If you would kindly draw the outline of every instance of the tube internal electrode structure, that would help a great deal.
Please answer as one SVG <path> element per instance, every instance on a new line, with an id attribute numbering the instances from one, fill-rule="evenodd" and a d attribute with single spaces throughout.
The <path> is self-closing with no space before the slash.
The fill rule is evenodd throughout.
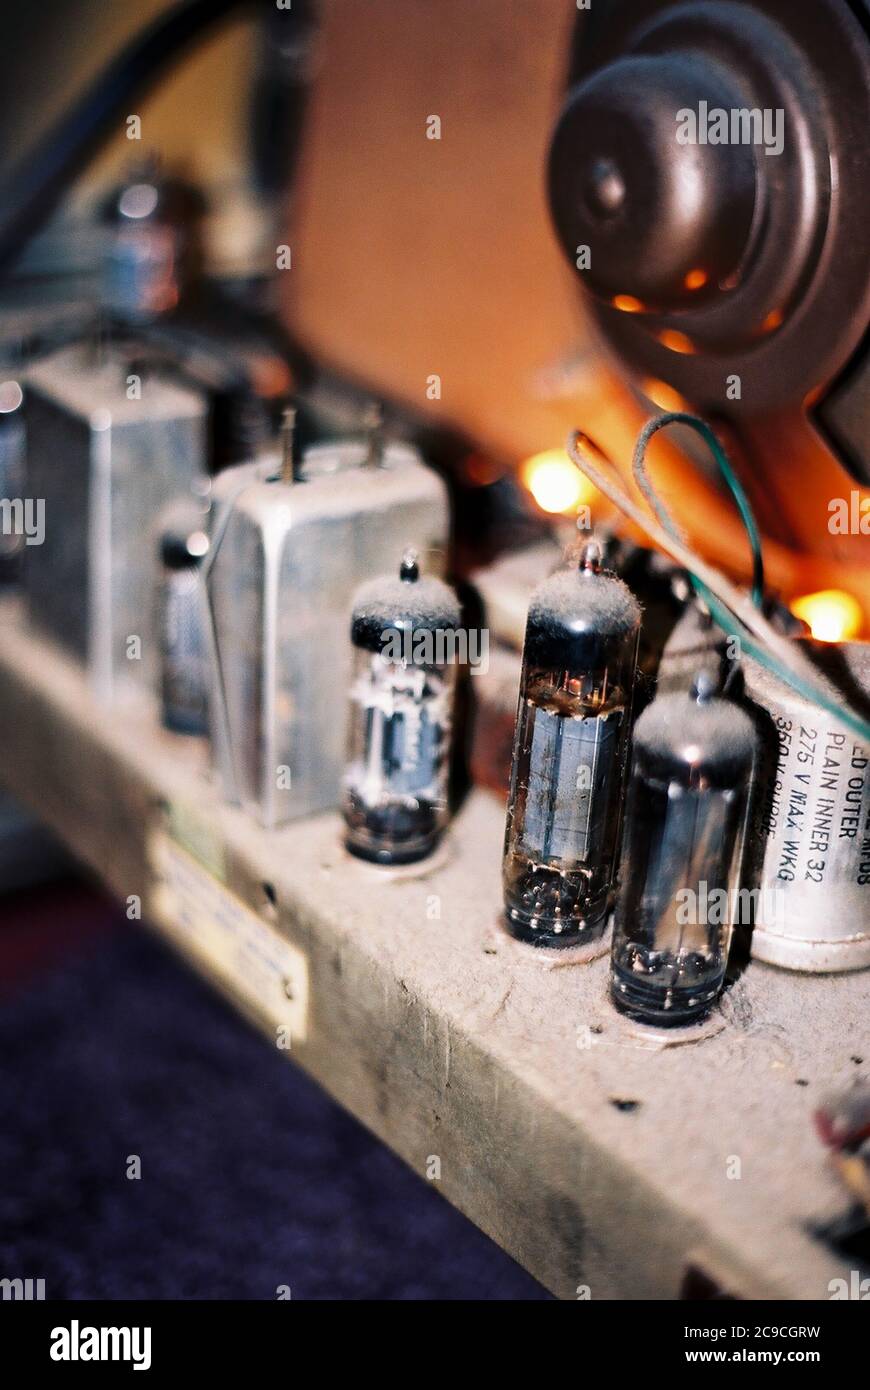
<path id="1" fill-rule="evenodd" d="M 604 934 L 613 893 L 630 731 L 631 706 L 640 626 L 640 607 L 629 590 L 618 578 L 601 572 L 601 546 L 594 540 L 584 546 L 577 565 L 555 573 L 534 592 L 528 613 L 504 848 L 503 875 L 506 925 L 512 936 L 539 947 L 590 946 Z"/>
<path id="2" fill-rule="evenodd" d="M 612 951 L 611 992 L 616 1008 L 639 1022 L 668 1027 L 687 1025 L 703 1018 L 717 998 L 724 982 L 741 870 L 748 794 L 756 751 L 756 734 L 749 716 L 732 702 L 715 696 L 715 678 L 702 673 L 690 691 L 661 696 L 637 719 L 621 868 L 621 891 L 616 910 Z"/>
<path id="3" fill-rule="evenodd" d="M 354 855 L 383 865 L 403 865 L 423 859 L 436 847 L 447 822 L 449 757 L 456 673 L 455 642 L 461 611 L 453 590 L 435 577 L 421 578 L 416 554 L 408 551 L 403 558 L 398 576 L 384 576 L 362 587 L 356 597 L 350 630 L 354 649 L 348 758 L 343 803 L 346 848 Z"/>

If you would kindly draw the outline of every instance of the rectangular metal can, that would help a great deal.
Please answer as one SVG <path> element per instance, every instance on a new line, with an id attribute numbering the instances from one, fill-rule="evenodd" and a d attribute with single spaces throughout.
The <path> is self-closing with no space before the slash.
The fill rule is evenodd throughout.
<path id="1" fill-rule="evenodd" d="M 283 482 L 277 461 L 228 469 L 214 482 L 211 548 L 204 570 L 212 652 L 213 682 L 210 702 L 214 761 L 227 799 L 250 808 L 267 828 L 338 805 L 346 749 L 347 697 L 351 671 L 350 616 L 354 592 L 368 578 L 397 570 L 404 548 L 415 547 L 429 572 L 443 574 L 448 538 L 449 510 L 446 486 L 409 445 L 389 444 L 378 466 L 372 466 L 365 443 L 320 444 L 305 452 L 299 481 Z"/>

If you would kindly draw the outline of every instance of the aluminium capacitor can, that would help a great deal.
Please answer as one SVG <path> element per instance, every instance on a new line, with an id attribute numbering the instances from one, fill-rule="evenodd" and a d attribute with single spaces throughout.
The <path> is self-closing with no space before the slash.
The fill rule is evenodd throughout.
<path id="1" fill-rule="evenodd" d="M 532 595 L 527 620 L 503 858 L 505 925 L 512 936 L 532 946 L 558 948 L 593 946 L 605 933 L 614 887 L 641 616 L 638 603 L 623 581 L 601 570 L 601 546 L 593 540 L 582 549 L 579 561 L 549 577 Z"/>
<path id="2" fill-rule="evenodd" d="M 267 829 L 341 805 L 347 750 L 343 715 L 354 662 L 354 648 L 348 640 L 349 615 L 360 584 L 396 567 L 403 544 L 413 545 L 429 573 L 441 573 L 446 551 L 449 517 L 447 488 L 415 448 L 394 440 L 372 450 L 370 439 L 322 442 L 301 451 L 290 481 L 284 460 L 271 456 L 224 470 L 214 479 L 210 553 L 204 562 L 211 653 L 210 721 L 213 759 L 227 800 L 247 807 Z"/>
<path id="3" fill-rule="evenodd" d="M 870 967 L 870 746 L 828 712 L 799 695 L 755 661 L 745 659 L 745 686 L 761 732 L 762 759 L 749 843 L 753 881 L 760 891 L 751 949 L 755 958 L 790 969 L 818 974 Z M 852 705 L 866 712 L 870 703 L 870 644 L 849 643 L 821 649 L 813 645 L 814 658 L 824 663 L 827 683 L 834 700 L 848 696 Z"/>

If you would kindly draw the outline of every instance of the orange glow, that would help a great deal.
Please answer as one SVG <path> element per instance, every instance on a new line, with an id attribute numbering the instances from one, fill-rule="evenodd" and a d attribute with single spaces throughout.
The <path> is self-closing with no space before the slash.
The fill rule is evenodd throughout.
<path id="1" fill-rule="evenodd" d="M 813 638 L 820 641 L 837 642 L 849 640 L 858 636 L 863 626 L 863 612 L 861 606 L 854 596 L 844 591 L 831 589 L 800 597 L 791 603 L 791 611 L 809 625 Z"/>
<path id="2" fill-rule="evenodd" d="M 573 512 L 578 506 L 589 503 L 595 494 L 595 489 L 584 477 L 562 449 L 552 449 L 537 454 L 527 459 L 521 466 L 521 478 L 539 507 L 549 514 L 565 514 Z"/>
<path id="3" fill-rule="evenodd" d="M 762 332 L 769 333 L 774 331 L 781 326 L 783 319 L 783 311 L 776 309 L 769 313 L 761 325 Z"/>
<path id="4" fill-rule="evenodd" d="M 688 404 L 683 396 L 674 388 L 662 381 L 652 378 L 647 378 L 641 384 L 641 390 L 648 399 L 662 411 L 683 411 L 688 408 Z"/>
<path id="5" fill-rule="evenodd" d="M 624 294 L 619 294 L 613 298 L 612 302 L 613 306 L 622 312 L 629 313 L 640 313 L 644 311 L 645 307 L 642 301 L 632 295 Z"/>
<path id="6" fill-rule="evenodd" d="M 683 333 L 672 329 L 665 329 L 658 336 L 662 345 L 674 352 L 682 354 L 694 354 L 695 347 L 691 339 Z"/>
<path id="7" fill-rule="evenodd" d="M 294 383 L 289 367 L 276 355 L 267 354 L 257 355 L 252 354 L 248 359 L 248 365 L 255 390 L 260 397 L 267 399 L 273 399 L 285 396 L 292 390 Z"/>
<path id="8" fill-rule="evenodd" d="M 688 272 L 684 280 L 684 285 L 687 290 L 692 291 L 700 289 L 707 284 L 709 277 L 705 270 L 697 268 Z"/>
<path id="9" fill-rule="evenodd" d="M 472 453 L 466 459 L 464 464 L 466 476 L 470 482 L 477 486 L 488 486 L 499 480 L 505 474 L 505 466 L 491 458 L 480 453 Z"/>

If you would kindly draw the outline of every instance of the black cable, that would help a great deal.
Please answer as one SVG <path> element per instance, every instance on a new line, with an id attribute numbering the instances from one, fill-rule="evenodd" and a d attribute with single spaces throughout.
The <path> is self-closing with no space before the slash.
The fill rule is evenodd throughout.
<path id="1" fill-rule="evenodd" d="M 29 239 L 46 220 L 70 184 L 101 143 L 111 135 L 113 120 L 129 110 L 129 102 L 162 75 L 165 66 L 232 12 L 268 0 L 191 0 L 176 6 L 145 29 L 94 80 L 82 98 L 58 120 L 34 152 L 27 154 L 0 192 L 0 274 L 20 255 Z"/>

